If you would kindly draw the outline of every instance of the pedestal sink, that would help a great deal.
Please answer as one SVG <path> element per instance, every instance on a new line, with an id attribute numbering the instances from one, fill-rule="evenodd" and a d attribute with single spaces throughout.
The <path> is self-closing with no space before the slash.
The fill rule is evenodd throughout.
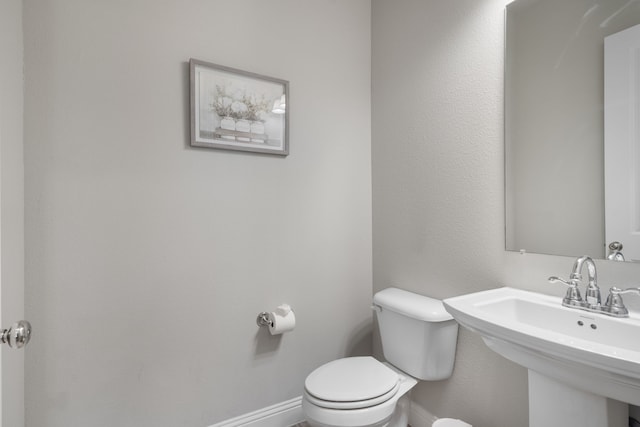
<path id="1" fill-rule="evenodd" d="M 561 298 L 505 287 L 446 299 L 444 301 L 445 309 L 463 326 L 480 334 L 488 347 L 504 357 L 527 368 L 529 372 L 529 427 L 628 427 L 628 403 L 640 406 L 640 318 L 633 311 L 628 318 L 620 319 L 561 306 Z"/>

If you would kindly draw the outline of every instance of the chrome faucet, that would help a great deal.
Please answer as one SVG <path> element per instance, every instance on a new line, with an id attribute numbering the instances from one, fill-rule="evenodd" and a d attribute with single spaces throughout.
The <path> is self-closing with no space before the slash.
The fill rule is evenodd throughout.
<path id="1" fill-rule="evenodd" d="M 582 256 L 575 261 L 572 272 L 570 276 L 570 280 L 575 280 L 579 283 L 582 279 L 582 269 L 585 264 L 587 266 L 588 278 L 588 284 L 585 293 L 585 300 L 588 308 L 597 309 L 601 304 L 601 294 L 600 289 L 597 283 L 597 276 L 595 262 L 588 256 Z"/>
<path id="2" fill-rule="evenodd" d="M 622 300 L 621 294 L 634 292 L 640 295 L 640 288 L 620 289 L 616 287 L 612 287 L 609 291 L 609 295 L 605 304 L 601 305 L 601 292 L 597 282 L 597 276 L 595 262 L 588 256 L 582 256 L 575 261 L 573 268 L 568 281 L 552 275 L 548 280 L 552 283 L 559 282 L 569 287 L 565 296 L 562 302 L 563 306 L 600 313 L 615 317 L 629 317 L 628 311 Z M 582 280 L 582 270 L 584 265 L 587 265 L 588 279 L 588 283 L 585 295 L 585 299 L 583 299 L 578 288 Z"/>
<path id="3" fill-rule="evenodd" d="M 569 287 L 562 303 L 564 306 L 590 310 L 598 310 L 601 305 L 601 293 L 597 283 L 597 276 L 595 262 L 588 256 L 582 256 L 575 261 L 569 280 L 567 281 L 555 276 L 548 277 L 549 282 L 558 282 L 564 284 Z M 585 295 L 584 301 L 578 288 L 582 279 L 582 268 L 586 264 L 588 273 L 588 283 Z"/>

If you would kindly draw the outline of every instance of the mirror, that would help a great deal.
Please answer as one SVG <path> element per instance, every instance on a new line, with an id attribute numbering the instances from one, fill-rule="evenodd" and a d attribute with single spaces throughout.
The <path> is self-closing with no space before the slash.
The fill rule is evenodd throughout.
<path id="1" fill-rule="evenodd" d="M 517 0 L 506 7 L 505 95 L 505 146 L 506 250 L 573 256 L 589 254 L 595 258 L 605 258 L 609 251 L 605 228 L 604 103 L 604 38 L 640 23 L 640 0 Z"/>

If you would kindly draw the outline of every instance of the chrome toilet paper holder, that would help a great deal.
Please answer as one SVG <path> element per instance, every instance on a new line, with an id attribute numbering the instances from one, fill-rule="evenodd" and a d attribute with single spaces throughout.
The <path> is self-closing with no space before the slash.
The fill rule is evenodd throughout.
<path id="1" fill-rule="evenodd" d="M 267 311 L 259 313 L 256 319 L 256 322 L 259 327 L 267 327 L 271 335 L 278 335 L 292 331 L 296 325 L 295 315 L 290 305 L 284 303 L 276 307 L 275 311 L 267 312 Z"/>
<path id="2" fill-rule="evenodd" d="M 273 326 L 273 321 L 271 318 L 270 313 L 266 312 L 262 312 L 258 314 L 256 321 L 257 325 L 261 327 L 266 327 Z"/>

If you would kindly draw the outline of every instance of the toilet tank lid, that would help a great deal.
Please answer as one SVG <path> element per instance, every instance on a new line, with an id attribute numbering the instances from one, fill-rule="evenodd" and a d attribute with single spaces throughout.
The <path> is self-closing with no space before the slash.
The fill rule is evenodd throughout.
<path id="1" fill-rule="evenodd" d="M 418 320 L 430 322 L 440 322 L 454 319 L 445 309 L 442 301 L 396 288 L 391 287 L 378 292 L 374 296 L 374 304 L 381 307 Z"/>

